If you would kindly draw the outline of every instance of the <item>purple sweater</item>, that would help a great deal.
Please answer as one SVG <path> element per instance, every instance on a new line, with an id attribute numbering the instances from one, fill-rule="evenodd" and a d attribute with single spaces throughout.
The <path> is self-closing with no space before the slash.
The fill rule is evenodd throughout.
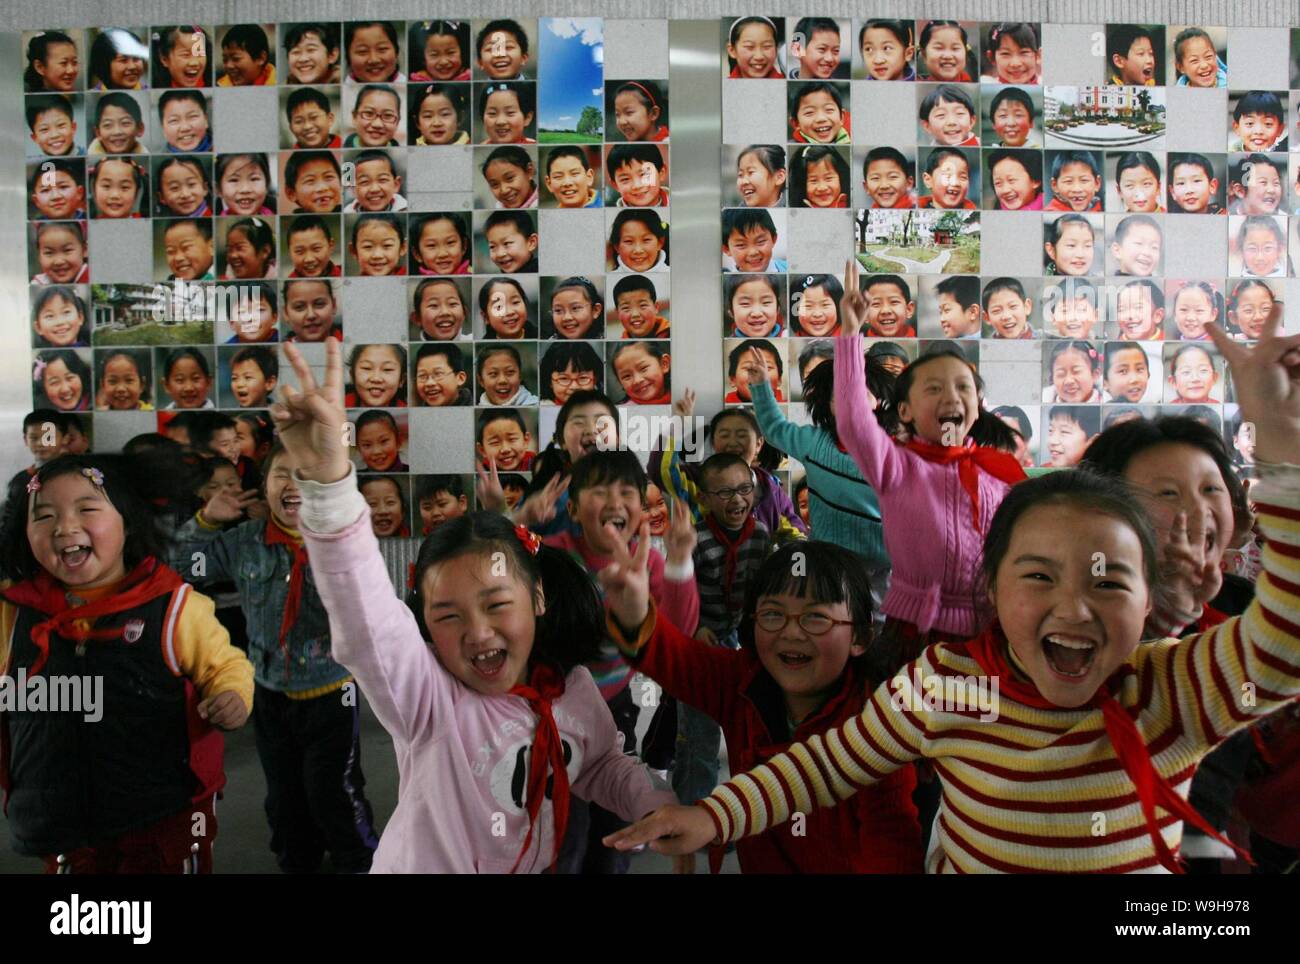
<path id="1" fill-rule="evenodd" d="M 962 636 L 974 636 L 981 627 L 981 615 L 976 607 L 984 604 L 984 594 L 977 589 L 977 576 L 984 538 L 994 513 L 1010 486 L 985 472 L 979 472 L 980 530 L 974 529 L 969 497 L 960 484 L 958 463 L 941 464 L 929 462 L 887 434 L 874 418 L 865 383 L 864 341 L 860 335 L 835 338 L 835 395 L 839 438 L 879 497 L 884 530 L 884 540 L 893 568 L 888 592 L 882 606 L 886 615 L 915 624 L 922 632 L 931 629 Z"/>
<path id="2" fill-rule="evenodd" d="M 372 872 L 427 873 L 506 873 L 514 866 L 529 824 L 519 790 L 538 717 L 520 696 L 484 696 L 464 685 L 445 669 L 420 634 L 411 611 L 395 595 L 353 475 L 330 486 L 299 481 L 304 500 L 302 532 L 318 591 L 329 615 L 334 657 L 351 671 L 394 744 L 399 770 L 398 804 L 381 837 Z M 567 675 L 564 694 L 553 703 L 553 714 L 571 758 L 567 767 L 573 795 L 599 804 L 629 821 L 677 800 L 671 792 L 655 790 L 644 767 L 623 753 L 621 736 L 587 669 L 579 666 Z M 538 830 L 519 871 L 536 872 L 546 869 L 554 849 L 554 813 L 549 797 L 540 810 Z"/>

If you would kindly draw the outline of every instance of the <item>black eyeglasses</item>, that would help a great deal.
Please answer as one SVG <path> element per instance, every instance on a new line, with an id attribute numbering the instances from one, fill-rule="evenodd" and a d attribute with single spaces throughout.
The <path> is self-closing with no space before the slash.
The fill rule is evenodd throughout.
<path id="1" fill-rule="evenodd" d="M 736 496 L 746 497 L 753 493 L 755 486 L 751 483 L 747 483 L 735 488 L 724 488 L 710 491 L 709 494 L 722 500 L 728 502 Z"/>
<path id="2" fill-rule="evenodd" d="M 769 609 L 758 612 L 755 617 L 755 624 L 766 632 L 781 632 L 792 618 L 796 619 L 798 626 L 810 635 L 819 636 L 828 632 L 836 625 L 853 625 L 852 620 L 836 620 L 819 612 L 805 612 L 795 617 L 780 610 Z"/>

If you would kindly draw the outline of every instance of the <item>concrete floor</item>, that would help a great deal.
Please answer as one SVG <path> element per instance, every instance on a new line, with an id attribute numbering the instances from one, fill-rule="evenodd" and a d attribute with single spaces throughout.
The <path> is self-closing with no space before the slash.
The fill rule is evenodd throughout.
<path id="1" fill-rule="evenodd" d="M 225 766 L 227 777 L 225 797 L 216 804 L 219 829 L 214 848 L 214 862 L 217 873 L 278 874 L 278 868 L 269 846 L 270 833 L 263 810 L 265 781 L 256 750 L 252 723 L 226 736 Z M 366 781 L 366 792 L 374 809 L 376 825 L 382 829 L 392 812 L 397 800 L 397 768 L 391 739 L 363 700 L 361 740 L 361 762 Z M 41 873 L 40 862 L 15 854 L 10 845 L 6 819 L 0 814 L 0 874 Z M 671 873 L 670 859 L 648 851 L 633 858 L 631 873 Z M 734 854 L 726 855 L 723 873 L 739 873 Z M 639 718 L 638 737 L 643 735 L 652 714 L 644 709 Z M 708 873 L 704 856 L 697 859 L 697 873 Z M 727 776 L 724 748 L 721 780 Z"/>

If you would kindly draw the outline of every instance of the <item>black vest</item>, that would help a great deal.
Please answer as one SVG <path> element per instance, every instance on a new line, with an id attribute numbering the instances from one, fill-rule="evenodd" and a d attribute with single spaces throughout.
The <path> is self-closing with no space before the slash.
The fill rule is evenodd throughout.
<path id="1" fill-rule="evenodd" d="M 40 674 L 49 681 L 71 676 L 84 677 L 102 677 L 98 722 L 86 722 L 84 711 L 16 711 L 0 714 L 0 726 L 6 726 L 9 830 L 17 853 L 44 856 L 109 842 L 130 830 L 144 827 L 186 809 L 200 784 L 189 765 L 190 745 L 187 722 L 188 679 L 173 674 L 164 656 L 169 608 L 175 593 L 167 593 L 128 611 L 103 615 L 94 621 L 95 635 L 116 630 L 111 638 L 92 638 L 79 647 L 77 640 L 51 633 L 48 659 Z M 19 606 L 12 638 L 11 674 L 17 686 L 19 669 L 29 669 L 38 655 L 30 630 L 45 618 L 32 608 Z"/>

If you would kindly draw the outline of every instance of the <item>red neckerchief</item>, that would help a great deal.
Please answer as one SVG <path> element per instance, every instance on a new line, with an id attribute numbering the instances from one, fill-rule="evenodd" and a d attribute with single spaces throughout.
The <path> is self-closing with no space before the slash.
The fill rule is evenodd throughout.
<path id="1" fill-rule="evenodd" d="M 1167 812 L 1192 825 L 1208 836 L 1226 844 L 1249 862 L 1249 855 L 1215 830 L 1154 768 L 1145 743 L 1131 715 L 1114 696 L 1113 692 L 1123 671 L 1123 666 L 1097 690 L 1087 706 L 1101 709 L 1107 734 L 1116 755 L 1135 787 L 1148 831 L 1160 864 L 1174 874 L 1186 873 L 1166 844 L 1156 821 L 1155 808 L 1157 804 Z M 1043 697 L 1032 682 L 1018 680 L 1007 663 L 1006 650 L 1009 645 L 996 623 L 980 635 L 967 642 L 966 649 L 986 675 L 998 678 L 1001 692 L 1024 705 L 1041 709 L 1062 709 Z"/>
<path id="2" fill-rule="evenodd" d="M 263 543 L 268 546 L 284 545 L 290 553 L 292 562 L 290 572 L 288 593 L 279 632 L 279 646 L 285 656 L 286 675 L 290 670 L 290 658 L 287 642 L 287 636 L 298 615 L 301 603 L 304 575 L 308 562 L 305 546 L 300 539 L 296 539 L 286 531 L 271 517 L 267 521 Z"/>
<path id="3" fill-rule="evenodd" d="M 519 855 L 510 873 L 515 871 L 529 848 L 539 813 L 545 799 L 548 769 L 553 777 L 551 792 L 554 814 L 554 851 L 550 869 L 555 869 L 568 821 L 570 790 L 561 737 L 552 713 L 552 703 L 565 692 L 564 679 L 549 665 L 538 663 L 532 670 L 528 684 L 518 684 L 511 688 L 510 694 L 523 697 L 539 719 L 530 754 L 526 793 L 526 807 L 529 819 L 529 828 Z"/>
<path id="4" fill-rule="evenodd" d="M 1026 474 L 1016 459 L 1009 454 L 987 446 L 970 445 L 950 447 L 935 445 L 916 438 L 907 443 L 907 448 L 929 462 L 944 464 L 959 462 L 959 481 L 971 500 L 973 520 L 976 530 L 980 529 L 978 482 L 978 473 L 981 469 L 1000 480 L 1012 484 L 1026 479 Z"/>
<path id="5" fill-rule="evenodd" d="M 726 551 L 723 585 L 723 595 L 730 611 L 731 592 L 738 564 L 738 554 L 741 547 L 748 541 L 756 526 L 756 519 L 751 511 L 734 542 L 730 538 L 727 532 L 711 514 L 704 517 L 710 530 L 718 541 L 723 545 Z"/>
<path id="6" fill-rule="evenodd" d="M 16 584 L 3 591 L 3 596 L 12 603 L 34 609 L 49 618 L 33 626 L 30 638 L 40 653 L 28 671 L 33 676 L 40 672 L 48 660 L 50 635 L 54 634 L 75 636 L 78 640 L 119 638 L 121 634 L 120 629 L 102 632 L 69 630 L 73 623 L 83 620 L 90 621 L 104 615 L 127 611 L 175 590 L 184 583 L 176 572 L 150 556 L 138 564 L 125 578 L 119 589 L 96 600 L 74 606 L 69 604 L 68 595 L 71 591 L 44 570 L 34 578 Z"/>

